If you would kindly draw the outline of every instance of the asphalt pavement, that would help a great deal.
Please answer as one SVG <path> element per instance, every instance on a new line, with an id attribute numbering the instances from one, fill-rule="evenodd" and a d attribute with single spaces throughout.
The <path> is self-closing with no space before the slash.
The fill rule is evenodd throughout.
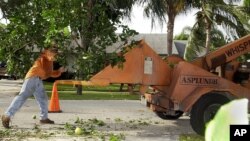
<path id="1" fill-rule="evenodd" d="M 22 107 L 11 120 L 11 125 L 12 129 L 33 130 L 35 125 L 40 127 L 38 128 L 45 132 L 54 131 L 60 135 L 53 135 L 46 139 L 34 138 L 27 138 L 22 140 L 39 140 L 62 141 L 98 140 L 93 138 L 78 136 L 70 136 L 61 131 L 60 133 L 54 130 L 64 129 L 66 123 L 74 124 L 74 121 L 78 118 L 83 120 L 94 119 L 102 120 L 107 125 L 97 130 L 107 133 L 118 134 L 123 134 L 126 141 L 178 141 L 181 134 L 194 134 L 189 122 L 189 117 L 184 116 L 177 120 L 163 120 L 158 117 L 140 101 L 134 100 L 60 100 L 60 105 L 61 113 L 50 113 L 49 118 L 55 121 L 55 125 L 41 125 L 38 118 L 33 119 L 34 116 L 39 117 L 39 107 L 34 99 L 28 99 Z M 14 80 L 0 80 L 0 115 L 2 115 L 20 89 L 21 88 L 22 80 L 12 81 Z M 0 124 L 0 131 L 5 130 Z"/>

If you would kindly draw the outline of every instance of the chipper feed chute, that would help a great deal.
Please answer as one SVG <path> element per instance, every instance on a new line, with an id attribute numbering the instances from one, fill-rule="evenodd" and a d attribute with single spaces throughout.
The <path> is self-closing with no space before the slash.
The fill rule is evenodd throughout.
<path id="1" fill-rule="evenodd" d="M 94 82 L 106 80 L 110 83 L 120 83 L 150 85 L 169 85 L 170 81 L 170 68 L 167 63 L 151 48 L 150 48 L 148 44 L 146 44 L 144 40 L 142 40 L 137 45 L 125 54 L 125 56 L 126 62 L 123 63 L 123 67 L 119 69 L 117 65 L 113 67 L 109 65 L 90 79 L 90 81 L 96 81 Z"/>
<path id="2" fill-rule="evenodd" d="M 108 66 L 95 75 L 88 81 L 66 80 L 59 80 L 54 83 L 61 84 L 70 84 L 74 85 L 93 86 L 105 86 L 112 83 L 131 84 L 137 84 L 149 86 L 167 86 L 170 84 L 171 70 L 172 70 L 169 64 L 174 63 L 177 58 L 177 62 L 181 59 L 175 56 L 169 57 L 167 61 L 165 61 L 142 39 L 138 44 L 127 52 L 124 56 L 126 61 L 123 64 L 122 69 L 117 66 L 112 67 L 111 65 Z"/>

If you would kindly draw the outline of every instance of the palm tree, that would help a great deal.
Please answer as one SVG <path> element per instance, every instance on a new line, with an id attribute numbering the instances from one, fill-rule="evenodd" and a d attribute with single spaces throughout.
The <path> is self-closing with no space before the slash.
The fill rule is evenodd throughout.
<path id="1" fill-rule="evenodd" d="M 175 36 L 174 35 L 174 40 L 188 40 L 188 38 L 190 35 L 192 28 L 193 27 L 187 26 L 183 28 L 180 34 L 179 34 Z"/>
<path id="2" fill-rule="evenodd" d="M 167 24 L 167 43 L 168 55 L 171 55 L 172 53 L 173 34 L 174 26 L 174 22 L 177 15 L 184 12 L 188 9 L 191 8 L 189 2 L 192 2 L 189 0 L 138 0 L 141 5 L 145 6 L 144 11 L 147 17 L 151 17 L 152 28 L 154 25 L 155 27 L 155 19 L 159 20 L 160 26 L 163 26 L 163 23 L 166 22 L 166 14 L 168 19 Z"/>
<path id="3" fill-rule="evenodd" d="M 199 26 L 197 26 L 198 24 L 192 28 L 191 32 L 190 32 L 184 55 L 184 59 L 188 61 L 191 61 L 198 57 L 206 54 L 206 48 L 204 48 L 206 41 L 206 34 L 204 31 L 204 27 L 205 27 L 204 23 L 199 23 Z M 211 43 L 210 43 L 212 51 L 213 50 L 217 48 L 215 47 L 218 47 L 223 46 L 226 42 L 226 41 L 223 34 L 220 30 L 215 27 L 217 26 L 212 26 L 211 31 Z"/>
<path id="4" fill-rule="evenodd" d="M 247 34 L 246 30 L 244 28 L 242 23 L 235 13 L 233 12 L 235 8 L 232 4 L 234 3 L 232 2 L 238 2 L 241 0 L 227 0 L 226 2 L 223 0 L 194 0 L 192 6 L 195 8 L 197 8 L 201 10 L 197 12 L 196 16 L 197 22 L 194 26 L 194 27 L 199 26 L 204 29 L 206 34 L 205 35 L 206 37 L 205 42 L 206 54 L 210 51 L 211 41 L 211 31 L 215 26 L 222 25 L 223 30 L 224 28 L 229 40 L 233 40 L 243 36 Z"/>
<path id="5" fill-rule="evenodd" d="M 234 13 L 238 16 L 241 22 L 243 23 L 244 27 L 248 32 L 249 34 L 250 32 L 250 0 L 244 0 L 243 3 L 243 5 L 237 6 L 238 7 L 234 9 Z"/>

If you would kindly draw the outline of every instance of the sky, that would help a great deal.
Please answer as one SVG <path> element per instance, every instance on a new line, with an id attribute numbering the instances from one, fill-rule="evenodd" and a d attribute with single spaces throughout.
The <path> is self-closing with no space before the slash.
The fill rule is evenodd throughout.
<path id="1" fill-rule="evenodd" d="M 151 19 L 143 15 L 143 9 L 142 7 L 134 6 L 134 8 L 132 10 L 131 19 L 130 21 L 125 19 L 124 21 L 123 19 L 124 24 L 128 25 L 130 28 L 135 30 L 140 33 L 159 33 L 166 34 L 167 32 L 166 24 L 165 23 L 161 29 L 161 27 L 156 25 L 152 30 L 151 27 Z M 195 22 L 195 15 L 196 11 L 192 10 L 194 11 L 189 11 L 186 15 L 184 14 L 178 15 L 175 20 L 174 31 L 174 35 L 181 33 L 182 29 L 186 26 L 193 26 Z M 121 32 L 119 29 L 117 32 Z"/>

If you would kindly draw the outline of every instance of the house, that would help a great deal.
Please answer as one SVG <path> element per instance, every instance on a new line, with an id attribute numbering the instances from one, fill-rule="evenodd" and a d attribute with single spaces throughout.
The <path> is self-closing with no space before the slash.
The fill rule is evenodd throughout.
<path id="1" fill-rule="evenodd" d="M 137 35 L 132 39 L 137 40 L 145 40 L 145 41 L 157 54 L 162 55 L 166 55 L 168 54 L 167 49 L 167 34 L 141 34 Z M 177 54 L 182 57 L 184 56 L 185 49 L 187 41 L 181 40 L 177 40 L 173 42 L 173 45 L 172 54 Z M 107 48 L 106 47 L 106 52 L 109 53 L 120 50 L 117 48 L 121 46 L 121 44 L 119 43 L 114 44 L 114 45 Z"/>

